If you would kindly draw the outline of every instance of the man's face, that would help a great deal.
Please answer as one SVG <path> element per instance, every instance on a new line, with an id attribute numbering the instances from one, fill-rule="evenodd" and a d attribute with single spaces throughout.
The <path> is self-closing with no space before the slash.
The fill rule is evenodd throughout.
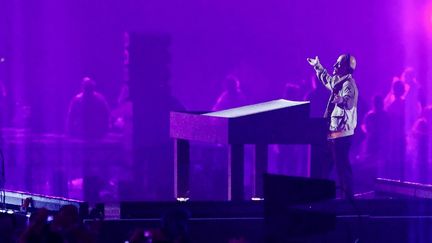
<path id="1" fill-rule="evenodd" d="M 335 64 L 333 66 L 334 70 L 333 71 L 333 75 L 343 76 L 344 75 L 348 74 L 348 69 L 347 65 L 346 56 L 345 55 L 341 55 L 337 60 Z"/>

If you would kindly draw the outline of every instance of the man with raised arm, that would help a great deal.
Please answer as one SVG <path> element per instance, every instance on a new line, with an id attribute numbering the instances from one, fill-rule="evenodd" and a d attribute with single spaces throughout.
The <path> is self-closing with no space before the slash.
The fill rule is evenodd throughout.
<path id="1" fill-rule="evenodd" d="M 353 194 L 352 183 L 352 172 L 349 155 L 352 139 L 357 123 L 357 113 L 358 91 L 355 81 L 353 77 L 353 73 L 356 67 L 356 61 L 354 57 L 348 54 L 342 54 L 333 66 L 334 70 L 331 76 L 321 64 L 318 57 L 306 59 L 310 65 L 314 67 L 318 78 L 331 93 L 324 116 L 328 121 L 329 127 L 327 140 L 326 157 L 322 162 L 322 178 L 329 178 L 333 165 L 335 164 L 341 190 L 343 198 L 352 198 Z"/>

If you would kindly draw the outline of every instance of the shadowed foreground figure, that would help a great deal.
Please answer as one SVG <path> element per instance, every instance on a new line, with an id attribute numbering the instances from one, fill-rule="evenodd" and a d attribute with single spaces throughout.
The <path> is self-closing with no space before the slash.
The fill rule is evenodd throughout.
<path id="1" fill-rule="evenodd" d="M 84 225 L 78 214 L 78 209 L 72 205 L 64 205 L 57 213 L 54 217 L 53 221 L 48 221 L 49 212 L 46 208 L 41 208 L 36 212 L 31 214 L 29 225 L 27 229 L 22 234 L 18 242 L 23 243 L 74 243 L 72 242 L 91 243 L 96 242 L 96 239 Z"/>
<path id="2" fill-rule="evenodd" d="M 357 123 L 357 113 L 358 91 L 355 81 L 352 75 L 356 66 L 355 58 L 348 54 L 339 56 L 339 57 L 334 65 L 333 76 L 328 73 L 320 63 L 318 57 L 307 59 L 308 63 L 313 66 L 319 79 L 331 93 L 324 116 L 329 122 L 328 140 L 327 147 L 324 152 L 324 156 L 321 167 L 322 171 L 321 178 L 329 178 L 334 163 L 335 164 L 343 198 L 350 198 L 353 196 L 352 177 L 352 172 L 349 155 L 352 139 Z"/>
<path id="3" fill-rule="evenodd" d="M 189 231 L 188 227 L 190 215 L 189 211 L 182 209 L 173 209 L 168 212 L 162 217 L 161 222 L 162 224 L 160 228 L 147 230 L 141 229 L 136 229 L 133 233 L 129 241 L 131 243 L 152 243 L 150 242 L 159 243 L 187 243 L 192 242 L 189 236 Z"/>

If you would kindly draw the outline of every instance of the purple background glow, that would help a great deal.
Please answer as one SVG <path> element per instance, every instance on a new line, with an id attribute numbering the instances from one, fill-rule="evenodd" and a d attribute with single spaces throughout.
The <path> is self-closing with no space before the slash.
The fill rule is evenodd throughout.
<path id="1" fill-rule="evenodd" d="M 41 93 L 49 92 L 46 97 L 59 99 L 60 103 L 64 103 L 78 87 L 80 77 L 86 74 L 94 77 L 103 91 L 113 100 L 117 94 L 115 90 L 121 81 L 121 33 L 126 30 L 141 31 L 157 31 L 171 34 L 173 41 L 172 85 L 174 93 L 190 109 L 209 109 L 220 91 L 220 80 L 229 73 L 237 73 L 243 83 L 244 88 L 254 100 L 263 100 L 280 96 L 283 85 L 287 80 L 295 83 L 308 78 L 311 72 L 305 61 L 306 57 L 318 55 L 329 69 L 339 54 L 349 52 L 358 59 L 358 70 L 356 75 L 364 100 L 377 92 L 387 92 L 391 77 L 400 73 L 406 65 L 412 65 L 418 70 L 419 80 L 426 83 L 429 68 L 430 33 L 431 23 L 427 21 L 426 1 L 411 3 L 404 1 L 281 1 L 273 0 L 263 3 L 239 1 L 232 2 L 220 1 L 128 1 L 121 3 L 107 3 L 103 1 L 75 1 L 71 3 L 44 0 L 37 3 L 29 3 L 25 1 L 15 1 L 6 4 L 7 22 L 3 47 L 11 62 L 10 82 L 17 86 L 17 96 L 23 99 L 29 99 L 30 94 L 25 95 L 25 86 L 32 93 L 40 89 Z M 50 92 L 48 87 L 55 87 L 56 93 Z"/>

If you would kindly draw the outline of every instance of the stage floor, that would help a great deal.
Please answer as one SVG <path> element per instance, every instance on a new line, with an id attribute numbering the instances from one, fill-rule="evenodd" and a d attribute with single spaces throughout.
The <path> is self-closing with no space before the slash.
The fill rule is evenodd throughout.
<path id="1" fill-rule="evenodd" d="M 432 200 L 428 199 L 400 198 L 382 198 L 376 199 L 330 200 L 316 203 L 293 206 L 289 206 L 278 212 L 272 212 L 273 209 L 266 208 L 265 201 L 223 202 L 124 202 L 117 205 L 120 212 L 119 219 L 107 219 L 102 224 L 101 239 L 105 242 L 121 242 L 128 239 L 136 229 L 154 230 L 162 227 L 164 219 L 173 215 L 187 215 L 188 219 L 184 221 L 181 217 L 176 219 L 187 225 L 188 233 L 193 242 L 235 242 L 234 239 L 244 239 L 238 242 L 432 242 Z M 90 225 L 95 222 L 87 219 L 86 224 Z M 114 205 L 105 205 L 109 208 Z M 275 218 L 274 213 L 279 215 Z"/>

